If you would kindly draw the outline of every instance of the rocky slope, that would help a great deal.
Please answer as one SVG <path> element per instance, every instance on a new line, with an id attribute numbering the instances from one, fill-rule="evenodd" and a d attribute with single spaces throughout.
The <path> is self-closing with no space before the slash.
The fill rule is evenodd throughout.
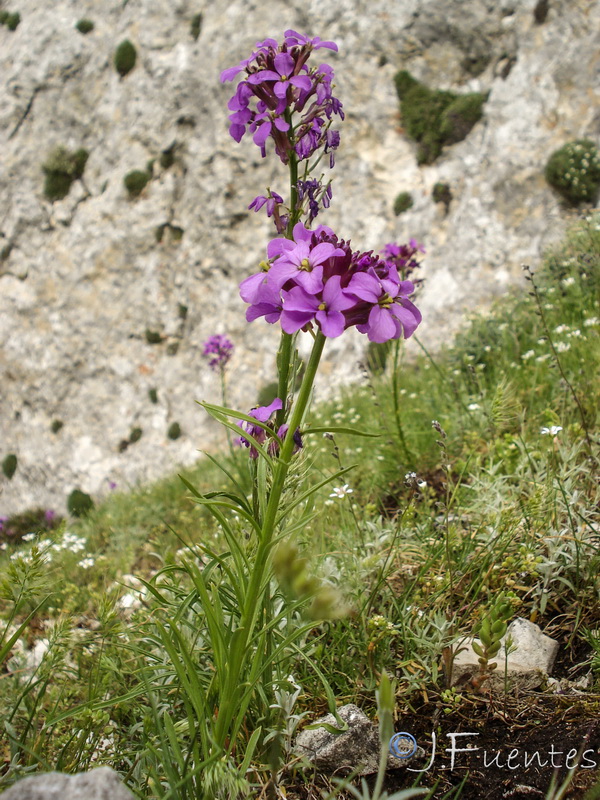
<path id="1" fill-rule="evenodd" d="M 63 511 L 66 496 L 75 486 L 99 496 L 113 483 L 123 486 L 160 475 L 178 463 L 189 462 L 221 436 L 193 400 L 219 400 L 218 378 L 201 357 L 203 341 L 214 332 L 227 333 L 238 347 L 231 366 L 231 403 L 244 410 L 255 404 L 258 389 L 273 378 L 277 331 L 259 321 L 247 326 L 236 284 L 256 266 L 273 231 L 267 220 L 246 210 L 248 203 L 268 185 L 284 194 L 286 176 L 276 160 L 261 161 L 257 147 L 245 139 L 239 146 L 228 137 L 226 104 L 232 87 L 218 83 L 219 72 L 250 54 L 254 42 L 291 28 L 339 42 L 339 54 L 325 57 L 336 68 L 337 92 L 347 111 L 336 168 L 332 207 L 324 221 L 362 250 L 415 236 L 428 248 L 421 338 L 431 344 L 445 340 L 466 310 L 480 307 L 519 278 L 521 262 L 537 263 L 542 249 L 563 232 L 568 216 L 542 178 L 549 153 L 574 137 L 598 139 L 600 131 L 598 0 L 497 0 L 405 0 L 271 1 L 107 0 L 101 4 L 88 0 L 6 0 L 0 8 L 21 14 L 15 31 L 0 25 L 0 457 L 15 452 L 19 465 L 11 481 L 0 475 L 0 516 L 37 504 Z M 392 76 L 402 67 L 435 88 L 490 92 L 483 117 L 465 140 L 447 149 L 433 165 L 417 167 L 414 145 L 402 134 Z M 57 146 L 90 152 L 82 181 L 75 180 L 66 198 L 51 203 L 45 196 L 42 166 Z M 357 334 L 332 341 L 326 353 L 324 394 L 334 381 L 354 380 L 365 340 Z M 122 78 L 113 66 L 115 48 L 128 38 L 138 51 L 135 68 Z M 129 198 L 122 179 L 132 170 L 145 170 L 152 159 L 152 178 L 137 199 Z M 449 183 L 454 197 L 448 211 L 431 199 L 432 186 L 440 180 Z M 404 189 L 413 192 L 414 208 L 395 218 L 393 200 Z M 92 19 L 95 29 L 84 35 L 74 27 L 81 18 Z M 167 438 L 167 428 L 176 420 L 184 432 L 177 441 Z M 144 431 L 138 442 L 119 447 L 136 426 Z M 197 40 L 190 25 L 199 12 L 203 21 Z M 161 335 L 159 344 L 149 344 L 147 332 Z M 157 389 L 158 404 L 148 400 L 151 388 Z"/>

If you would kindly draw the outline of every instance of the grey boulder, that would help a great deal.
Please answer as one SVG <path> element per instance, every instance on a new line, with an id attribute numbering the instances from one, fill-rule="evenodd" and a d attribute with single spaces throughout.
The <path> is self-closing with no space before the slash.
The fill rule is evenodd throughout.
<path id="1" fill-rule="evenodd" d="M 318 719 L 311 728 L 300 732 L 296 740 L 295 750 L 298 755 L 306 758 L 320 772 L 330 774 L 347 774 L 354 772 L 359 775 L 369 775 L 377 772 L 379 767 L 380 749 L 378 727 L 355 704 L 349 704 L 337 709 L 337 713 L 347 726 L 347 730 L 337 733 L 330 731 L 328 727 L 341 728 L 332 713 Z M 405 766 L 410 758 L 397 759 L 389 754 L 387 768 L 397 768 Z"/>
<path id="2" fill-rule="evenodd" d="M 22 779 L 1 794 L 2 800 L 134 800 L 134 796 L 122 783 L 117 773 L 109 767 L 100 767 L 89 772 L 72 775 L 55 772 L 39 774 Z"/>

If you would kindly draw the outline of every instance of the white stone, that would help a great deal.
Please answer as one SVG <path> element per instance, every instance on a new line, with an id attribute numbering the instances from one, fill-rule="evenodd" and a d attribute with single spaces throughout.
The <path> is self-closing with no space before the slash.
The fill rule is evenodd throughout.
<path id="1" fill-rule="evenodd" d="M 506 678 L 510 687 L 515 686 L 532 689 L 539 687 L 550 674 L 559 646 L 558 642 L 542 633 L 538 625 L 522 618 L 517 618 L 509 625 L 499 653 L 490 661 L 495 662 L 497 666 L 483 684 L 497 690 L 504 690 Z M 482 647 L 480 639 L 467 638 L 459 642 L 452 669 L 452 684 L 459 686 L 471 680 L 477 685 L 481 673 L 478 657 L 472 647 L 473 640 Z M 509 637 L 512 642 L 506 655 L 506 645 Z"/>
<path id="2" fill-rule="evenodd" d="M 88 772 L 71 775 L 56 772 L 44 773 L 22 779 L 2 793 L 3 800 L 109 800 L 133 800 L 134 796 L 122 783 L 117 773 L 109 767 L 99 767 Z"/>

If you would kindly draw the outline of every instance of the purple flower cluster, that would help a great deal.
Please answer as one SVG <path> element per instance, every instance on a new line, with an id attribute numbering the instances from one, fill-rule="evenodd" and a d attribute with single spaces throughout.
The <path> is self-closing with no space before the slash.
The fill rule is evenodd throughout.
<path id="1" fill-rule="evenodd" d="M 272 418 L 275 412 L 282 409 L 283 405 L 281 399 L 277 398 L 269 405 L 257 407 L 249 411 L 248 415 L 274 430 Z M 247 421 L 241 421 L 237 423 L 241 429 L 252 437 L 260 446 L 266 441 L 268 433 L 264 428 Z M 235 443 L 250 448 L 249 456 L 254 459 L 258 458 L 258 451 L 252 442 L 242 436 Z M 302 442 L 299 428 L 294 433 L 294 454 L 302 447 Z M 289 428 L 288 424 L 283 424 L 278 428 L 277 435 L 282 441 L 285 437 Z M 278 446 L 276 440 L 272 438 L 268 448 L 269 453 L 276 456 L 278 452 Z"/>
<path id="2" fill-rule="evenodd" d="M 395 263 L 368 252 L 351 251 L 349 242 L 339 239 L 329 227 L 321 225 L 311 232 L 300 222 L 294 226 L 293 239 L 277 238 L 270 241 L 267 248 L 268 261 L 261 262 L 261 272 L 246 278 L 240 285 L 240 296 L 250 305 L 245 315 L 249 322 L 263 315 L 268 323 L 280 321 L 282 329 L 290 335 L 314 323 L 328 339 L 338 337 L 346 329 L 353 326 L 375 343 L 412 335 L 421 320 L 421 314 L 409 299 L 415 287 L 412 282 L 401 279 Z"/>
<path id="3" fill-rule="evenodd" d="M 212 335 L 204 344 L 203 356 L 209 358 L 209 365 L 212 370 L 222 370 L 230 359 L 234 349 L 233 343 L 224 335 Z"/>
<path id="4" fill-rule="evenodd" d="M 255 52 L 236 66 L 221 72 L 221 82 L 233 80 L 241 71 L 246 73 L 245 80 L 241 81 L 228 104 L 231 136 L 239 143 L 247 131 L 253 134 L 253 140 L 265 158 L 267 140 L 272 137 L 276 152 L 283 163 L 287 163 L 292 149 L 299 160 L 307 159 L 321 146 L 330 157 L 330 165 L 333 166 L 334 152 L 339 144 L 339 132 L 330 130 L 333 114 L 344 118 L 341 102 L 332 95 L 334 70 L 326 63 L 308 68 L 307 61 L 313 50 L 326 48 L 337 51 L 337 45 L 330 41 L 321 41 L 319 37 L 311 39 L 293 30 L 286 30 L 281 46 L 274 38 L 257 43 Z M 293 113 L 301 114 L 300 119 L 291 128 L 290 121 Z"/>
<path id="5" fill-rule="evenodd" d="M 423 245 L 419 244 L 415 239 L 411 239 L 408 244 L 400 245 L 396 243 L 390 243 L 386 244 L 380 254 L 384 257 L 386 261 L 393 263 L 403 279 L 407 278 L 420 264 L 415 257 L 418 252 L 425 253 Z"/>

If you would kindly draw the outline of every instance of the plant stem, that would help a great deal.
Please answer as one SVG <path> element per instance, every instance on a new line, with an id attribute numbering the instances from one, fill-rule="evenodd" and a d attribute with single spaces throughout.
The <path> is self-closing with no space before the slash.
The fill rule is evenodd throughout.
<path id="1" fill-rule="evenodd" d="M 398 340 L 395 345 L 394 364 L 392 379 L 393 397 L 394 413 L 399 440 L 403 454 L 406 460 L 406 464 L 409 469 L 413 468 L 415 461 L 414 457 L 408 447 L 405 436 L 401 419 L 398 382 L 398 362 L 400 350 L 400 341 Z"/>
<path id="2" fill-rule="evenodd" d="M 215 728 L 215 739 L 218 746 L 224 749 L 226 740 L 231 731 L 231 722 L 237 711 L 239 693 L 244 691 L 243 674 L 249 651 L 248 645 L 253 635 L 265 590 L 270 578 L 270 565 L 276 518 L 295 444 L 293 434 L 301 423 L 309 401 L 326 338 L 320 330 L 316 336 L 300 389 L 289 420 L 289 428 L 283 442 L 275 470 L 263 522 L 261 536 L 253 564 L 239 626 L 232 636 L 226 677 L 220 694 L 222 699 Z"/>
<path id="3" fill-rule="evenodd" d="M 282 401 L 282 409 L 277 412 L 276 423 L 278 427 L 284 423 L 287 411 L 287 402 L 290 368 L 292 357 L 292 335 L 282 331 L 279 350 L 277 356 L 278 378 L 278 396 Z M 298 197 L 297 191 L 298 171 L 298 162 L 295 152 L 292 147 L 289 158 L 290 200 L 290 213 L 285 237 L 293 240 L 293 228 L 297 221 L 298 212 L 296 208 Z M 291 114 L 287 109 L 285 117 L 291 127 Z"/>
<path id="4" fill-rule="evenodd" d="M 588 453 L 591 457 L 593 453 L 592 443 L 584 411 L 577 393 L 565 373 L 560 359 L 552 338 L 544 313 L 542 304 L 537 286 L 533 278 L 533 272 L 529 266 L 525 266 L 526 276 L 526 280 L 530 281 L 533 291 L 532 293 L 535 300 L 542 325 L 556 363 L 562 378 L 570 392 L 578 409 L 584 433 Z"/>

